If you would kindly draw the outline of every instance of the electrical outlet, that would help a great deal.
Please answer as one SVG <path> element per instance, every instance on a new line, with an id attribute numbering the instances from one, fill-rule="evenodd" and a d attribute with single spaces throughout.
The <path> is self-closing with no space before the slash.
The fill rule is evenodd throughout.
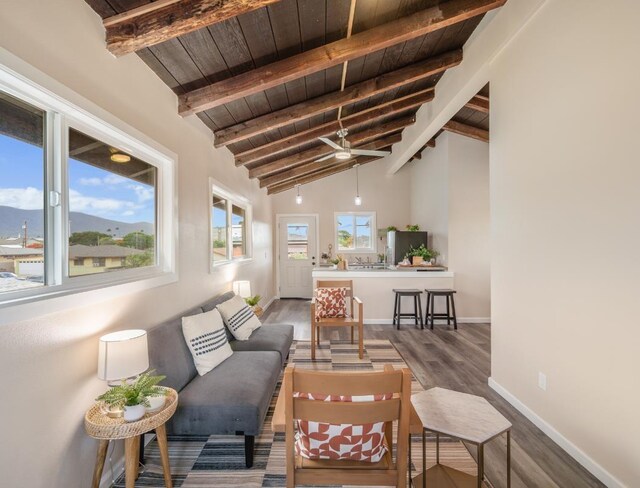
<path id="1" fill-rule="evenodd" d="M 545 391 L 546 391 L 547 387 L 547 378 L 545 374 L 541 372 L 539 372 L 538 375 L 538 384 L 539 388 Z"/>

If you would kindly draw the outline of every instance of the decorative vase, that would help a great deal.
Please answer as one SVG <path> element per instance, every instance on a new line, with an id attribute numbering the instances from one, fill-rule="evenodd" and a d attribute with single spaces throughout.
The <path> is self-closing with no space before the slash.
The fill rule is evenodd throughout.
<path id="1" fill-rule="evenodd" d="M 346 270 L 346 262 L 344 261 L 340 261 L 337 266 L 337 269 L 340 270 Z"/>
<path id="2" fill-rule="evenodd" d="M 159 396 L 152 396 L 148 397 L 149 407 L 146 407 L 146 413 L 155 413 L 162 409 L 166 401 L 166 395 L 161 395 Z"/>
<path id="3" fill-rule="evenodd" d="M 413 256 L 412 259 L 412 264 L 415 266 L 420 265 L 422 264 L 424 260 L 423 257 L 419 256 Z"/>
<path id="4" fill-rule="evenodd" d="M 141 419 L 145 415 L 146 409 L 145 405 L 139 404 L 141 405 L 127 406 L 125 404 L 124 410 L 124 414 L 123 414 L 125 422 L 133 422 Z"/>
<path id="5" fill-rule="evenodd" d="M 264 311 L 262 307 L 258 305 L 256 305 L 252 307 L 252 309 L 254 313 L 257 317 L 261 317 L 262 316 Z"/>

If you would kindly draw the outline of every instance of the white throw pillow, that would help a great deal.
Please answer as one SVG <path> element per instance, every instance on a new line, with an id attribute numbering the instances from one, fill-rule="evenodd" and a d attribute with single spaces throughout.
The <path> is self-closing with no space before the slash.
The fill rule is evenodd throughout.
<path id="1" fill-rule="evenodd" d="M 197 370 L 200 376 L 206 374 L 232 355 L 233 352 L 227 338 L 224 324 L 220 313 L 215 309 L 208 312 L 187 317 L 182 317 L 182 328 L 185 339 L 190 350 Z"/>
<path id="2" fill-rule="evenodd" d="M 237 340 L 248 340 L 252 332 L 260 327 L 261 323 L 253 311 L 240 296 L 236 296 L 231 299 L 218 305 L 217 308 L 222 316 L 226 325 L 229 330 Z"/>

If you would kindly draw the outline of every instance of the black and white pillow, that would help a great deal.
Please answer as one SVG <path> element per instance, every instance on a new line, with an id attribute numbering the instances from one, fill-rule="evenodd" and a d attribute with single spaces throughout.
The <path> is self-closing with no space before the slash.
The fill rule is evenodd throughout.
<path id="1" fill-rule="evenodd" d="M 192 354 L 195 365 L 200 377 L 212 370 L 221 363 L 233 354 L 232 350 L 227 338 L 224 324 L 221 316 L 217 309 L 208 312 L 187 317 L 182 317 L 182 328 L 185 339 Z"/>
<path id="2" fill-rule="evenodd" d="M 253 311 L 240 296 L 236 296 L 231 299 L 216 306 L 229 330 L 237 340 L 248 340 L 252 332 L 260 327 L 261 323 Z"/>

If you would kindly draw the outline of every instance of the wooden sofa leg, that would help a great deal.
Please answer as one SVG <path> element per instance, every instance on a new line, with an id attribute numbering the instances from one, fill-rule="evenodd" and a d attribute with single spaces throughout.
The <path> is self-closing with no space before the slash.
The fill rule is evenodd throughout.
<path id="1" fill-rule="evenodd" d="M 244 436 L 245 440 L 244 442 L 245 452 L 245 462 L 246 468 L 251 468 L 253 465 L 254 450 L 255 442 L 255 436 L 246 435 Z"/>

